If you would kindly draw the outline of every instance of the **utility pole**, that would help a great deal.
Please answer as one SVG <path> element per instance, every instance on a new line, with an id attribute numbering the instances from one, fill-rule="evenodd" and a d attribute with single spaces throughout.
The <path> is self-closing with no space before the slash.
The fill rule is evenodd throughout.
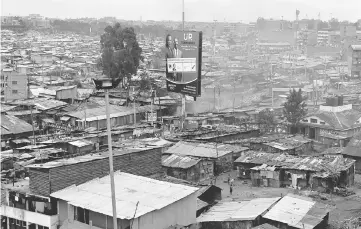
<path id="1" fill-rule="evenodd" d="M 153 98 L 154 100 L 153 93 L 153 88 L 151 88 L 151 118 L 152 116 L 151 120 L 151 124 L 154 129 L 153 115 Z"/>
<path id="2" fill-rule="evenodd" d="M 110 118 L 109 98 L 109 91 L 110 90 L 106 89 L 105 90 L 106 109 L 107 123 L 108 141 L 109 159 L 110 174 L 111 180 L 111 194 L 112 198 L 113 218 L 113 223 L 114 229 L 117 229 L 117 220 L 116 207 L 115 190 L 114 173 L 113 166 L 113 162 L 112 143 L 111 133 Z"/>
<path id="3" fill-rule="evenodd" d="M 135 97 L 135 89 L 133 85 L 133 106 L 134 120 L 134 128 L 136 125 L 136 112 Z"/>
<path id="4" fill-rule="evenodd" d="M 33 135 L 34 145 L 36 145 L 35 130 L 34 125 L 33 110 L 33 104 L 30 105 L 31 119 L 32 129 Z M 30 84 L 29 75 L 27 75 L 27 99 L 31 98 L 30 97 Z"/>

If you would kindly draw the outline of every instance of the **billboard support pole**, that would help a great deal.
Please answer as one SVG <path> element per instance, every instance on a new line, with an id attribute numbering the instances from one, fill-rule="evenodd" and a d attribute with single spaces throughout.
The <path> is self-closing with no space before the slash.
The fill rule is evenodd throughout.
<path id="1" fill-rule="evenodd" d="M 185 94 L 182 94 L 182 112 L 181 116 L 182 114 L 182 119 L 181 119 L 182 121 L 181 126 L 182 130 L 184 130 L 184 126 L 186 115 L 185 107 L 186 101 Z M 184 32 L 185 28 L 185 21 L 184 4 L 184 0 L 182 0 L 182 29 Z"/>

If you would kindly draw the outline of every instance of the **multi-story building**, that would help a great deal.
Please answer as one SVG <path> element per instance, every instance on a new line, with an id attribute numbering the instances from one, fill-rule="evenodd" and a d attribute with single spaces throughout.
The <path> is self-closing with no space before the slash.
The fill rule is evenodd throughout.
<path id="1" fill-rule="evenodd" d="M 326 104 L 320 106 L 318 111 L 309 114 L 301 121 L 302 127 L 303 125 L 302 132 L 308 137 L 329 146 L 346 146 L 349 141 L 356 133 L 361 131 L 361 113 L 353 108 L 351 104 L 343 105 L 343 97 L 332 97 L 326 99 Z"/>
<path id="2" fill-rule="evenodd" d="M 321 31 L 318 31 L 317 38 L 317 43 L 321 45 L 322 44 L 326 44 L 328 43 L 329 31 L 325 30 Z"/>
<path id="3" fill-rule="evenodd" d="M 15 69 L 8 68 L 7 69 L 3 69 L 2 68 L 0 77 L 1 89 L 1 101 L 9 101 L 21 99 L 24 99 L 28 97 L 28 82 L 27 75 L 14 70 Z"/>
<path id="4" fill-rule="evenodd" d="M 349 46 L 348 55 L 348 71 L 349 76 L 354 77 L 361 77 L 361 45 L 351 45 Z"/>
<path id="5" fill-rule="evenodd" d="M 357 31 L 356 26 L 352 25 L 342 25 L 344 24 L 340 25 L 340 34 L 341 38 L 350 37 L 356 37 L 356 35 Z"/>
<path id="6" fill-rule="evenodd" d="M 277 42 L 273 43 L 273 42 L 271 43 L 257 43 L 256 46 L 258 50 L 262 53 L 274 54 L 283 52 L 291 50 L 291 46 L 290 43 L 284 42 Z"/>

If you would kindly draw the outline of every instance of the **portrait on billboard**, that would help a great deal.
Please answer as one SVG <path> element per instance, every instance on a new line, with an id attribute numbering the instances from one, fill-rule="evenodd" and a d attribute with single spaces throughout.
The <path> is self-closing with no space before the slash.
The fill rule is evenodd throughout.
<path id="1" fill-rule="evenodd" d="M 194 95 L 198 96 L 200 94 L 198 88 L 200 81 L 201 45 L 201 32 L 189 31 L 171 31 L 167 33 L 165 41 L 164 55 L 166 63 L 166 71 L 167 85 L 168 91 L 178 92 L 190 95 Z"/>

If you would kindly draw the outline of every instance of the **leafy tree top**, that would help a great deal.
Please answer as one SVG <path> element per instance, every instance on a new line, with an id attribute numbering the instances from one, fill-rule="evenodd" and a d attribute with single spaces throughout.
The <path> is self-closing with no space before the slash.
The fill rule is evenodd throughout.
<path id="1" fill-rule="evenodd" d="M 284 104 L 283 113 L 286 118 L 288 122 L 295 126 L 296 126 L 303 117 L 307 114 L 307 110 L 305 101 L 307 98 L 302 95 L 302 91 L 301 89 L 297 91 L 295 89 L 291 90 L 290 89 L 290 94 L 287 98 L 287 100 Z"/>
<path id="2" fill-rule="evenodd" d="M 125 77 L 130 78 L 132 74 L 136 74 L 140 63 L 143 59 L 142 55 L 142 50 L 139 46 L 134 29 L 131 27 L 122 28 L 118 22 L 113 26 L 107 26 L 104 30 L 104 34 L 101 35 L 101 39 L 100 41 L 102 53 L 101 58 L 101 65 L 103 69 L 103 73 L 109 77 L 117 79 Z"/>

